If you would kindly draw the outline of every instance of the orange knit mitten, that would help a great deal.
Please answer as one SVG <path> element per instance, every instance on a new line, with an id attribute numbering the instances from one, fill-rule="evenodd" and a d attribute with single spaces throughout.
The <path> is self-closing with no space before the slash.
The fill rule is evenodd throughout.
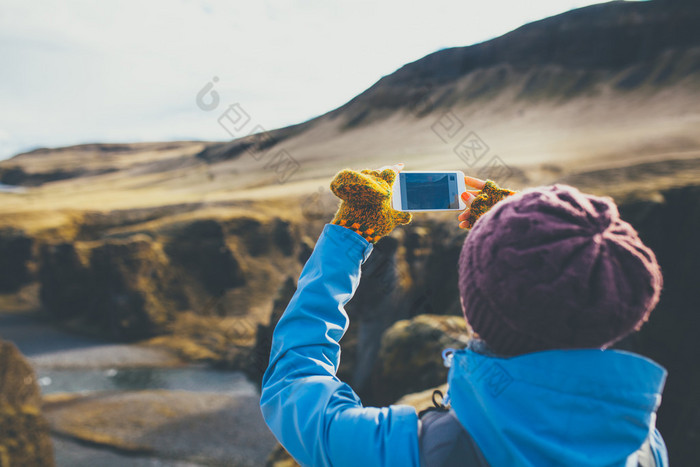
<path id="1" fill-rule="evenodd" d="M 344 226 L 358 233 L 369 242 L 374 243 L 382 237 L 389 234 L 397 225 L 408 224 L 412 218 L 411 213 L 398 211 L 392 208 L 391 204 L 392 188 L 397 172 L 391 169 L 386 169 L 380 172 L 376 170 L 363 170 L 359 172 L 349 169 L 345 169 L 336 174 L 330 186 L 333 193 L 342 200 L 341 204 L 332 221 L 333 224 Z"/>
<path id="2" fill-rule="evenodd" d="M 464 228 L 471 229 L 480 216 L 484 214 L 498 202 L 517 192 L 507 189 L 502 189 L 491 180 L 487 180 L 484 186 L 473 201 L 469 207 L 469 214 L 465 221 L 469 224 Z"/>

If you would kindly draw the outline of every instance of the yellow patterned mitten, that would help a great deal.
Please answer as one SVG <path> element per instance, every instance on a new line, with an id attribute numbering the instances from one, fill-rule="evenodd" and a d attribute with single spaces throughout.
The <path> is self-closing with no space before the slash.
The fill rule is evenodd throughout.
<path id="1" fill-rule="evenodd" d="M 412 217 L 410 213 L 398 211 L 391 207 L 392 187 L 397 173 L 391 169 L 386 169 L 380 172 L 376 170 L 364 170 L 360 172 L 346 169 L 339 172 L 332 181 L 330 187 L 334 194 L 342 200 L 340 206 L 331 223 L 343 226 L 355 231 L 368 241 L 374 243 L 382 237 L 389 234 L 397 225 L 410 223 Z"/>
<path id="2" fill-rule="evenodd" d="M 515 193 L 516 192 L 508 189 L 502 189 L 491 180 L 486 180 L 485 185 L 477 195 L 469 207 L 469 214 L 465 221 L 468 225 L 464 228 L 471 229 L 480 216 L 486 212 L 498 202 L 507 197 Z"/>

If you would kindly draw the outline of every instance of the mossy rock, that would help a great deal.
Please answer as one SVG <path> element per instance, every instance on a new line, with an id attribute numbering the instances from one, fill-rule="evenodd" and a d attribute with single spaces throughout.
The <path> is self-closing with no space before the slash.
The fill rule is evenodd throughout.
<path id="1" fill-rule="evenodd" d="M 396 321 L 383 335 L 379 354 L 374 368 L 372 382 L 372 404 L 386 405 L 393 402 L 403 395 L 437 386 L 446 382 L 448 370 L 443 364 L 442 351 L 447 348 L 462 348 L 469 342 L 470 334 L 463 317 L 438 315 L 419 315 L 412 319 Z"/>
<path id="2" fill-rule="evenodd" d="M 220 296 L 228 289 L 244 285 L 245 281 L 244 275 L 240 265 L 227 245 L 223 229 L 220 223 L 214 220 L 207 219 L 196 221 L 186 226 L 175 234 L 165 245 L 164 249 L 174 265 L 179 265 L 190 275 L 202 285 L 206 292 L 214 296 Z"/>
<path id="3" fill-rule="evenodd" d="M 53 454 L 48 425 L 40 410 L 40 394 L 35 375 L 30 365 L 13 344 L 0 341 L 0 466 L 54 466 Z"/>
<path id="4" fill-rule="evenodd" d="M 100 335 L 119 340 L 135 340 L 150 337 L 164 331 L 177 309 L 173 301 L 177 293 L 177 285 L 168 260 L 160 245 L 147 236 L 139 234 L 123 239 L 110 239 L 100 243 L 85 243 L 46 245 L 42 248 L 40 274 L 42 304 L 52 317 L 60 320 L 69 319 L 76 325 Z"/>
<path id="5" fill-rule="evenodd" d="M 89 294 L 91 290 L 91 277 L 89 269 L 89 262 L 79 251 L 73 243 L 43 244 L 40 251 L 40 260 L 39 277 L 41 285 L 40 292 L 41 301 L 51 316 L 60 319 L 72 318 L 85 312 L 89 303 Z"/>
<path id="6" fill-rule="evenodd" d="M 0 256 L 3 260 L 0 264 L 0 293 L 14 292 L 24 285 L 28 283 L 33 279 L 33 275 L 28 263 L 32 260 L 32 253 L 33 239 L 20 230 L 14 229 L 0 229 Z"/>

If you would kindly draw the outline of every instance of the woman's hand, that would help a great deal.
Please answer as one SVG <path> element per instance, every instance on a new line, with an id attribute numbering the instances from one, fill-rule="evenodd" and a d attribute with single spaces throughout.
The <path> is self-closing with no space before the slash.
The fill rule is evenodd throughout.
<path id="1" fill-rule="evenodd" d="M 466 229 L 471 229 L 478 218 L 499 201 L 515 193 L 514 191 L 498 187 L 493 181 L 489 180 L 485 181 L 477 178 L 465 176 L 465 185 L 474 189 L 468 189 L 460 195 L 468 207 L 458 216 L 459 224 L 459 228 Z"/>
<path id="2" fill-rule="evenodd" d="M 346 169 L 339 172 L 334 178 L 330 186 L 332 191 L 342 202 L 331 223 L 351 229 L 371 243 L 375 243 L 383 236 L 387 235 L 398 225 L 408 224 L 412 218 L 411 213 L 394 210 L 391 204 L 392 187 L 398 174 L 403 168 L 403 163 L 374 170 L 367 170 L 357 171 Z"/>
<path id="3" fill-rule="evenodd" d="M 459 222 L 459 228 L 465 229 L 468 228 L 467 218 L 468 218 L 470 210 L 470 205 L 485 185 L 485 181 L 480 179 L 466 176 L 464 178 L 467 189 L 461 196 L 467 207 L 458 217 Z M 469 187 L 476 188 L 474 191 L 474 189 L 470 190 Z"/>

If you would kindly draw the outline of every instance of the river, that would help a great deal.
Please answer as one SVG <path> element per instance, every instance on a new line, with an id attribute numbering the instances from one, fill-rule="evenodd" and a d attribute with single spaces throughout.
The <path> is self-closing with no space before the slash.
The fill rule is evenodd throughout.
<path id="1" fill-rule="evenodd" d="M 57 432 L 52 421 L 54 452 L 57 466 L 137 466 L 260 465 L 275 444 L 272 435 L 267 431 L 257 406 L 258 388 L 239 372 L 219 371 L 203 365 L 185 365 L 162 349 L 130 344 L 116 344 L 89 337 L 75 335 L 52 327 L 34 315 L 0 313 L 0 338 L 13 342 L 34 366 L 42 395 L 67 394 L 90 395 L 89 399 L 103 395 L 135 397 L 150 390 L 164 390 L 181 398 L 191 407 L 202 405 L 202 401 L 225 397 L 228 405 L 216 412 L 204 407 L 196 416 L 205 419 L 205 425 L 218 433 L 227 432 L 220 442 L 208 429 L 194 428 L 188 433 L 187 426 L 176 419 L 162 430 L 172 430 L 173 439 L 185 438 L 189 443 L 178 452 L 162 450 L 163 440 L 157 439 L 153 444 L 155 454 L 139 456 L 104 447 L 86 445 Z M 219 452 L 218 457 L 199 460 L 199 452 Z M 260 442 L 252 448 L 248 438 L 253 432 Z M 226 461 L 232 457 L 238 459 L 233 465 Z"/>

